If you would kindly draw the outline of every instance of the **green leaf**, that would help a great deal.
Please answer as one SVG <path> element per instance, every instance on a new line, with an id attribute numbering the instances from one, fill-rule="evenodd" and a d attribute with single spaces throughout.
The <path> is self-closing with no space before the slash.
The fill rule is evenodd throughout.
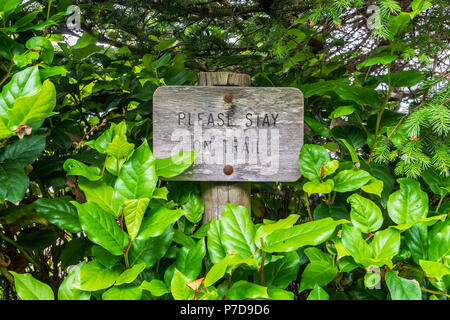
<path id="1" fill-rule="evenodd" d="M 384 182 L 381 180 L 375 178 L 371 178 L 367 184 L 361 187 L 362 190 L 367 193 L 374 194 L 380 197 L 383 190 Z"/>
<path id="2" fill-rule="evenodd" d="M 408 178 L 399 178 L 398 181 L 400 185 L 400 189 L 390 195 L 387 204 L 388 214 L 393 221 L 398 224 L 402 224 L 412 222 L 426 217 L 428 213 L 428 197 L 426 193 L 421 190 L 419 182 Z"/>
<path id="3" fill-rule="evenodd" d="M 79 275 L 79 284 L 75 283 L 74 286 L 77 289 L 85 291 L 93 291 L 102 290 L 112 286 L 121 274 L 121 267 L 107 268 L 95 259 L 82 266 Z"/>
<path id="4" fill-rule="evenodd" d="M 392 268 L 392 263 L 391 259 L 400 252 L 400 232 L 394 229 L 389 228 L 384 230 L 383 230 L 376 233 L 370 245 L 374 261 L 373 265 L 382 266 L 379 264 L 385 264 Z"/>
<path id="5" fill-rule="evenodd" d="M 113 201 L 117 202 L 119 207 L 122 208 L 125 200 L 129 200 L 151 198 L 155 189 L 158 178 L 156 174 L 155 163 L 155 159 L 146 140 L 135 151 L 132 156 L 123 166 L 115 183 Z"/>
<path id="6" fill-rule="evenodd" d="M 133 266 L 129 269 L 127 269 L 122 273 L 121 273 L 119 277 L 116 281 L 114 285 L 115 286 L 119 286 L 123 284 L 127 284 L 133 282 L 138 276 L 141 272 L 145 270 L 146 266 L 146 264 L 144 263 L 140 263 Z"/>
<path id="7" fill-rule="evenodd" d="M 266 246 L 262 249 L 267 252 L 287 252 L 296 250 L 301 247 L 307 245 L 317 245 L 325 241 L 333 234 L 336 227 L 342 224 L 349 223 L 349 221 L 343 219 L 336 221 L 331 218 L 325 218 L 320 220 L 306 223 L 294 226 L 288 229 L 277 230 L 268 236 Z"/>
<path id="8" fill-rule="evenodd" d="M 15 165 L 18 165 L 24 167 L 32 163 L 40 156 L 43 151 L 45 147 L 45 136 L 28 136 L 7 145 L 0 153 L 0 162 L 4 162 L 8 160 L 13 160 Z"/>
<path id="9" fill-rule="evenodd" d="M 159 260 L 165 255 L 171 244 L 174 237 L 174 231 L 172 226 L 169 226 L 163 234 L 157 237 L 149 238 L 146 240 L 142 240 L 135 239 L 132 243 L 129 253 L 129 259 L 131 266 L 142 262 L 146 262 L 147 268 L 151 268 Z"/>
<path id="10" fill-rule="evenodd" d="M 141 225 L 139 234 L 137 236 L 137 240 L 145 240 L 151 237 L 155 237 L 159 236 L 164 233 L 168 226 L 170 226 L 182 217 L 186 213 L 180 209 L 172 210 L 165 207 L 157 207 L 151 210 L 148 214 L 143 220 Z"/>
<path id="11" fill-rule="evenodd" d="M 281 219 L 275 222 L 271 221 L 271 223 L 262 225 L 259 227 L 255 235 L 255 239 L 254 239 L 257 246 L 260 247 L 261 245 L 261 238 L 263 239 L 263 243 L 265 243 L 265 238 L 272 233 L 277 230 L 290 228 L 291 227 L 295 224 L 300 217 L 299 215 L 292 214 L 287 217 L 288 218 L 282 219 Z"/>
<path id="12" fill-rule="evenodd" d="M 171 291 L 172 295 L 175 300 L 192 300 L 194 296 L 195 291 L 190 288 L 190 287 L 186 285 L 192 280 L 185 276 L 185 275 L 175 268 L 173 276 L 171 283 Z"/>
<path id="13" fill-rule="evenodd" d="M 6 13 L 11 13 L 15 10 L 17 6 L 21 4 L 21 0 L 5 0 L 0 3 L 0 11 L 2 11 Z"/>
<path id="14" fill-rule="evenodd" d="M 113 139 L 111 143 L 107 143 L 105 152 L 110 155 L 118 159 L 122 159 L 128 157 L 128 156 L 134 149 L 134 144 L 127 142 L 127 139 L 125 135 L 118 135 L 116 134 Z"/>
<path id="15" fill-rule="evenodd" d="M 300 264 L 300 260 L 297 252 L 293 251 L 285 254 L 283 258 L 270 263 L 265 266 L 263 270 L 263 285 L 268 287 L 273 286 L 281 289 L 285 289 L 289 284 L 297 279 Z"/>
<path id="16" fill-rule="evenodd" d="M 305 116 L 304 119 L 305 123 L 313 130 L 313 132 L 325 137 L 331 137 L 331 133 L 330 129 L 325 126 L 320 122 L 312 118 Z"/>
<path id="17" fill-rule="evenodd" d="M 90 181 L 82 177 L 78 179 L 78 186 L 84 193 L 88 202 L 94 202 L 100 206 L 103 210 L 111 214 L 115 218 L 119 218 L 121 214 L 118 207 L 117 208 L 117 203 L 113 202 L 113 195 L 114 189 L 102 181 Z"/>
<path id="18" fill-rule="evenodd" d="M 376 272 L 366 272 L 364 279 L 364 283 L 366 288 L 369 288 L 374 287 L 380 282 L 381 278 L 381 277 L 380 273 Z"/>
<path id="19" fill-rule="evenodd" d="M 268 289 L 267 288 L 244 280 L 240 280 L 233 284 L 226 294 L 226 300 L 246 300 L 265 299 L 269 299 Z"/>
<path id="20" fill-rule="evenodd" d="M 419 284 L 414 280 L 410 280 L 398 277 L 395 272 L 396 271 L 388 270 L 385 275 L 385 279 L 391 295 L 392 300 L 421 300 L 422 298 L 421 290 Z"/>
<path id="21" fill-rule="evenodd" d="M 31 37 L 26 43 L 26 47 L 31 50 L 39 50 L 41 59 L 46 63 L 50 65 L 52 63 L 54 55 L 54 49 L 52 44 L 51 41 L 46 38 L 42 37 Z"/>
<path id="22" fill-rule="evenodd" d="M 2 33 L 1 35 L 0 33 L 0 55 L 7 60 L 11 61 L 15 55 L 19 55 L 23 53 L 25 49 L 23 45 L 23 44 L 20 43 L 13 40 L 6 36 Z"/>
<path id="23" fill-rule="evenodd" d="M 344 100 L 353 101 L 361 105 L 366 105 L 371 107 L 377 110 L 381 109 L 383 103 L 380 99 L 376 90 L 371 88 L 367 88 L 347 85 L 341 85 L 336 87 L 336 93 Z"/>
<path id="24" fill-rule="evenodd" d="M 168 64 L 171 58 L 171 53 L 167 52 L 160 58 L 152 63 L 152 65 L 151 65 L 153 69 L 157 69 L 164 66 Z"/>
<path id="25" fill-rule="evenodd" d="M 141 289 L 136 286 L 127 286 L 125 287 L 113 287 L 106 291 L 102 294 L 102 300 L 113 300 L 117 301 L 130 300 L 141 300 L 142 296 L 142 289 Z"/>
<path id="26" fill-rule="evenodd" d="M 428 227 L 423 224 L 417 224 L 408 229 L 405 233 L 405 242 L 416 264 L 419 264 L 419 260 L 423 259 L 427 259 L 428 255 Z"/>
<path id="27" fill-rule="evenodd" d="M 301 292 L 307 289 L 311 289 L 315 287 L 315 285 L 324 286 L 333 280 L 336 276 L 338 272 L 337 266 L 335 264 L 332 256 L 324 253 L 318 249 L 313 247 L 311 247 L 304 250 L 306 255 L 311 261 L 306 267 L 302 274 L 300 287 L 299 291 Z"/>
<path id="28" fill-rule="evenodd" d="M 256 231 L 247 208 L 242 206 L 235 206 L 229 203 L 227 203 L 221 217 L 220 222 L 222 233 L 221 243 L 225 247 L 227 252 L 236 252 L 243 258 L 247 258 L 256 252 L 257 248 L 254 242 L 254 237 Z"/>
<path id="29" fill-rule="evenodd" d="M 328 162 L 323 165 L 323 177 L 326 177 L 333 174 L 339 168 L 340 164 L 338 160 L 333 160 L 329 162 Z M 334 187 L 334 184 L 333 185 Z"/>
<path id="30" fill-rule="evenodd" d="M 141 227 L 142 220 L 143 218 L 150 200 L 147 198 L 143 199 L 129 200 L 124 201 L 124 206 L 123 210 L 124 218 L 128 233 L 132 242 L 138 234 Z"/>
<path id="31" fill-rule="evenodd" d="M 333 137 L 337 139 L 337 140 L 341 139 L 345 139 L 349 143 L 350 143 L 353 148 L 358 149 L 365 145 L 366 143 L 367 136 L 364 130 L 359 127 L 352 125 L 343 125 L 339 126 L 336 126 L 331 129 Z"/>
<path id="32" fill-rule="evenodd" d="M 162 296 L 165 294 L 170 293 L 170 291 L 167 287 L 165 283 L 160 280 L 154 279 L 149 282 L 145 280 L 142 282 L 139 288 L 143 290 L 146 290 L 150 292 L 153 296 L 158 297 Z"/>
<path id="33" fill-rule="evenodd" d="M 419 219 L 414 221 L 402 224 L 391 226 L 389 227 L 402 231 L 404 231 L 419 223 L 426 225 L 426 226 L 430 226 L 439 221 L 445 221 L 447 217 L 447 214 L 443 214 L 441 215 L 424 218 Z"/>
<path id="34" fill-rule="evenodd" d="M 329 119 L 332 119 L 337 118 L 343 116 L 347 116 L 354 113 L 356 111 L 356 107 L 352 105 L 347 105 L 349 106 L 341 106 L 333 110 L 334 111 L 330 114 Z"/>
<path id="35" fill-rule="evenodd" d="M 185 152 L 181 152 L 178 154 L 168 158 L 162 159 L 156 159 L 156 170 L 157 176 L 167 178 L 171 178 L 181 174 L 185 171 L 191 166 L 195 159 L 197 153 L 197 149 L 193 151 Z"/>
<path id="36" fill-rule="evenodd" d="M 316 284 L 309 294 L 307 300 L 329 300 L 329 296 L 327 292 L 320 287 L 320 286 Z"/>
<path id="37" fill-rule="evenodd" d="M 235 254 L 228 254 L 221 260 L 215 264 L 213 266 L 206 275 L 204 285 L 205 287 L 209 287 L 218 281 L 227 273 L 231 273 L 232 270 L 239 265 L 243 265 L 244 264 L 251 267 L 255 269 L 258 267 L 258 261 L 254 258 L 248 258 L 242 259 L 239 255 Z"/>
<path id="38" fill-rule="evenodd" d="M 72 198 L 68 196 L 56 198 L 51 199 L 45 198 L 41 198 L 35 201 L 32 206 L 38 213 L 40 215 L 50 222 L 63 230 L 67 230 L 73 233 L 78 233 L 82 231 L 78 218 L 76 207 L 71 204 Z"/>
<path id="39" fill-rule="evenodd" d="M 55 300 L 53 292 L 51 288 L 46 284 L 40 281 L 33 278 L 31 274 L 27 273 L 23 274 L 15 273 L 17 272 L 9 271 L 14 277 L 14 282 L 17 293 L 19 297 L 23 300 Z"/>
<path id="40" fill-rule="evenodd" d="M 222 231 L 221 226 L 219 220 L 214 219 L 209 222 L 209 227 L 207 237 L 207 246 L 209 254 L 209 258 L 210 258 L 213 264 L 216 264 L 226 256 L 226 249 L 223 245 L 221 240 L 222 238 Z"/>
<path id="41" fill-rule="evenodd" d="M 378 230 L 381 226 L 383 222 L 383 218 L 382 213 L 379 207 L 372 201 L 361 196 L 357 194 L 353 194 L 347 198 L 347 202 L 351 204 L 351 218 L 352 224 L 362 232 L 365 233 L 374 232 Z"/>
<path id="42" fill-rule="evenodd" d="M 115 266 L 119 261 L 123 259 L 123 257 L 121 256 L 115 256 L 110 253 L 107 250 L 100 246 L 96 245 L 94 245 L 91 249 L 91 254 L 95 259 L 97 261 L 107 268 L 111 268 Z"/>
<path id="43" fill-rule="evenodd" d="M 450 274 L 450 268 L 444 264 L 439 262 L 431 261 L 420 260 L 419 263 L 423 270 L 427 275 L 428 276 L 440 280 L 445 276 Z"/>
<path id="44" fill-rule="evenodd" d="M 204 204 L 198 188 L 195 186 L 188 191 L 186 190 L 181 199 L 180 204 L 182 208 L 186 215 L 186 218 L 191 222 L 195 224 L 201 221 L 203 216 L 204 210 Z"/>
<path id="45" fill-rule="evenodd" d="M 318 180 L 308 182 L 303 185 L 303 190 L 309 195 L 316 193 L 328 194 L 329 193 L 333 191 L 334 185 L 334 181 L 331 179 L 329 179 L 323 182 L 317 181 Z"/>
<path id="46" fill-rule="evenodd" d="M 206 250 L 205 243 L 204 239 L 200 239 L 192 248 L 181 248 L 177 251 L 177 255 L 175 265 L 176 268 L 190 279 L 196 279 L 200 273 L 202 268 L 203 260 L 206 254 Z"/>
<path id="47" fill-rule="evenodd" d="M 61 261 L 61 267 L 64 269 L 72 265 L 76 265 L 86 257 L 86 250 L 90 247 L 90 243 L 86 240 L 81 238 L 74 238 L 64 246 L 59 257 Z"/>
<path id="48" fill-rule="evenodd" d="M 424 80 L 424 75 L 421 71 L 417 70 L 405 70 L 407 71 L 402 71 L 390 74 L 390 81 L 391 87 L 412 87 L 416 85 Z"/>
<path id="49" fill-rule="evenodd" d="M 17 98 L 21 97 L 25 97 L 32 96 L 39 92 L 42 86 L 40 79 L 39 71 L 38 67 L 30 67 L 19 72 L 14 75 L 9 83 L 3 87 L 0 96 L 0 117 L 4 119 L 8 119 L 7 113 L 8 109 L 12 109 Z"/>
<path id="50" fill-rule="evenodd" d="M 330 157 L 328 153 L 324 147 L 316 145 L 306 144 L 302 147 L 299 159 L 299 164 L 300 170 L 303 176 L 310 180 L 321 180 L 321 169 L 324 164 L 330 161 Z"/>
<path id="51" fill-rule="evenodd" d="M 360 70 L 361 68 L 371 66 L 379 63 L 385 65 L 392 63 L 392 62 L 398 58 L 398 56 L 396 55 L 388 55 L 384 56 L 381 56 L 370 58 L 361 63 L 356 66 L 357 70 Z"/>
<path id="52" fill-rule="evenodd" d="M 83 291 L 75 288 L 79 286 L 80 280 L 80 272 L 81 268 L 85 265 L 84 261 L 77 265 L 72 267 L 58 289 L 58 300 L 90 300 L 91 292 L 87 291 Z"/>
<path id="53" fill-rule="evenodd" d="M 439 261 L 445 257 L 450 254 L 450 220 L 448 219 L 444 222 L 439 222 L 434 225 L 429 231 L 428 238 L 428 260 L 435 261 Z"/>
<path id="54" fill-rule="evenodd" d="M 367 267 L 371 265 L 372 263 L 371 259 L 372 255 L 372 251 L 370 246 L 366 243 L 362 237 L 361 233 L 358 229 L 344 225 L 342 229 L 341 237 L 342 243 L 345 249 L 353 258 L 356 262 L 362 264 Z"/>
<path id="55" fill-rule="evenodd" d="M 350 170 L 341 170 L 333 179 L 335 183 L 334 190 L 338 192 L 345 192 L 354 191 L 358 189 L 367 183 L 371 178 L 370 174 L 363 170 L 356 170 L 358 171 Z"/>
<path id="56" fill-rule="evenodd" d="M 269 287 L 267 290 L 269 296 L 269 300 L 294 300 L 294 293 L 290 291 L 284 290 L 277 288 Z"/>
<path id="57" fill-rule="evenodd" d="M 2 193 L 5 195 L 5 199 L 13 203 L 17 202 L 22 200 L 29 186 L 29 179 L 24 170 L 23 166 L 19 163 L 8 161 L 8 162 L 0 166 L 0 180 L 3 187 L 0 189 L 4 189 Z"/>
<path id="58" fill-rule="evenodd" d="M 78 175 L 86 178 L 90 181 L 96 181 L 100 180 L 103 176 L 100 176 L 100 168 L 93 166 L 88 166 L 81 162 L 77 160 L 73 159 L 69 159 L 64 162 L 63 168 L 66 171 L 68 176 L 73 175 Z"/>
<path id="59" fill-rule="evenodd" d="M 122 230 L 120 228 L 117 223 L 111 215 L 103 210 L 94 202 L 87 202 L 83 204 L 72 202 L 77 207 L 80 224 L 83 230 L 91 241 L 101 246 L 107 250 L 112 254 L 117 256 L 122 255 L 124 250 L 127 246 L 129 241 L 128 235 Z"/>

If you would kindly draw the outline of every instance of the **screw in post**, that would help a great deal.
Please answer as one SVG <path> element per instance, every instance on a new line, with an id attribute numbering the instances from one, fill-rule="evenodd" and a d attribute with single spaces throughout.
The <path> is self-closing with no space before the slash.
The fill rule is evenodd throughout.
<path id="1" fill-rule="evenodd" d="M 223 170 L 226 175 L 230 175 L 232 174 L 234 170 L 232 166 L 230 165 L 226 165 Z"/>

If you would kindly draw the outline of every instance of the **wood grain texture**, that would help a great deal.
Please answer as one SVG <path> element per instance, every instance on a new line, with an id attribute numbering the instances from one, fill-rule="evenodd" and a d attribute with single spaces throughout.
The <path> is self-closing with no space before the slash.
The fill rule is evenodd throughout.
<path id="1" fill-rule="evenodd" d="M 153 101 L 153 139 L 154 153 L 157 158 L 167 158 L 183 150 L 200 149 L 195 163 L 185 173 L 170 180 L 201 181 L 281 181 L 286 182 L 295 181 L 299 178 L 298 157 L 303 141 L 303 95 L 297 88 L 275 88 L 220 86 L 165 86 L 157 89 Z M 233 77 L 217 75 L 217 79 L 207 80 L 222 83 L 236 83 Z M 234 173 L 228 176 L 222 171 L 225 165 L 233 165 Z M 232 93 L 233 99 L 231 103 L 224 102 L 225 93 Z M 201 125 L 195 125 L 198 119 L 202 120 Z M 239 138 L 232 137 L 239 132 Z"/>

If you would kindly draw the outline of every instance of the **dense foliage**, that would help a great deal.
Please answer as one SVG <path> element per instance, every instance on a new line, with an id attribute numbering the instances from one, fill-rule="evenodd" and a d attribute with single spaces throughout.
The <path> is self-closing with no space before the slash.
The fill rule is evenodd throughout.
<path id="1" fill-rule="evenodd" d="M 209 1 L 205 0 L 139 1 L 2 0 L 0 4 L 0 299 L 44 300 L 207 299 L 447 299 L 450 282 L 450 214 L 449 140 L 450 114 L 448 74 L 448 10 L 446 1 L 373 1 L 378 9 L 369 11 L 364 1 Z M 198 71 L 219 71 L 224 70 L 251 73 L 253 86 L 298 87 L 305 97 L 305 142 L 298 159 L 302 177 L 295 183 L 252 183 L 252 213 L 243 207 L 228 204 L 220 219 L 201 225 L 204 208 L 198 184 L 163 181 L 182 173 L 194 160 L 195 152 L 181 154 L 185 164 L 177 164 L 171 159 L 155 159 L 152 153 L 152 101 L 154 90 L 163 85 L 196 85 Z M 82 14 L 82 31 L 70 28 L 66 21 L 75 19 L 77 3 Z"/>

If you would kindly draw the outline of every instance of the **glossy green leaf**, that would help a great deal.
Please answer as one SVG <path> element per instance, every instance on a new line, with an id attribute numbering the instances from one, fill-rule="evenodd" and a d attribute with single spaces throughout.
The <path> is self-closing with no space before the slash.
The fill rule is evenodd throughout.
<path id="1" fill-rule="evenodd" d="M 310 180 L 321 180 L 321 169 L 324 164 L 330 161 L 330 157 L 328 153 L 324 147 L 316 145 L 306 144 L 302 147 L 299 159 L 299 164 L 300 170 L 303 176 Z"/>
<path id="2" fill-rule="evenodd" d="M 337 266 L 335 264 L 332 256 L 323 252 L 316 248 L 311 247 L 304 250 L 306 255 L 310 259 L 310 263 L 306 267 L 301 276 L 300 292 L 307 289 L 311 289 L 315 287 L 315 285 L 324 286 L 333 280 L 336 276 L 338 272 Z"/>
<path id="3" fill-rule="evenodd" d="M 15 74 L 12 78 L 10 82 L 3 87 L 0 96 L 0 118 L 7 119 L 7 110 L 13 108 L 15 102 L 17 98 L 22 97 L 27 97 L 32 96 L 39 92 L 42 86 L 40 79 L 39 71 L 38 67 L 29 67 Z"/>
<path id="4" fill-rule="evenodd" d="M 192 300 L 194 296 L 195 292 L 195 291 L 190 288 L 190 287 L 186 285 L 193 280 L 185 276 L 185 275 L 175 268 L 173 276 L 171 283 L 171 291 L 172 295 L 175 300 Z"/>
<path id="5" fill-rule="evenodd" d="M 222 232 L 221 244 L 225 247 L 227 252 L 236 252 L 243 258 L 247 258 L 256 252 L 257 248 L 254 242 L 254 238 L 256 231 L 247 208 L 242 206 L 235 206 L 229 203 L 227 203 L 220 219 L 220 223 Z"/>
<path id="6" fill-rule="evenodd" d="M 356 110 L 355 106 L 349 105 L 347 106 L 341 106 L 337 108 L 330 114 L 329 118 L 332 119 L 337 118 L 343 116 L 347 116 L 355 112 Z"/>
<path id="7" fill-rule="evenodd" d="M 140 227 L 140 231 L 136 238 L 139 240 L 145 240 L 151 237 L 155 237 L 159 236 L 164 233 L 168 226 L 170 226 L 182 217 L 185 213 L 183 210 L 179 209 L 172 210 L 165 207 L 158 207 L 151 210 L 145 218 L 144 218 Z"/>
<path id="8" fill-rule="evenodd" d="M 222 243 L 222 231 L 221 226 L 219 221 L 215 219 L 212 219 L 209 224 L 209 227 L 207 235 L 207 245 L 209 257 L 214 264 L 216 264 L 225 257 L 227 253 L 225 248 Z"/>
<path id="9" fill-rule="evenodd" d="M 68 176 L 73 175 L 78 175 L 84 177 L 90 181 L 97 181 L 101 179 L 100 172 L 100 168 L 93 166 L 88 166 L 81 162 L 77 160 L 73 159 L 69 159 L 64 162 L 63 168 L 66 171 Z"/>
<path id="10" fill-rule="evenodd" d="M 248 258 L 242 259 L 239 255 L 235 254 L 228 254 L 221 260 L 212 266 L 212 267 L 207 274 L 205 278 L 204 286 L 207 287 L 212 285 L 218 281 L 227 273 L 229 273 L 238 266 L 242 265 L 246 265 L 255 269 L 258 267 L 258 261 L 254 258 Z"/>
<path id="11" fill-rule="evenodd" d="M 396 180 L 400 183 L 400 190 L 397 191 L 391 194 L 387 203 L 387 208 L 389 216 L 395 223 L 400 224 L 412 222 L 426 217 L 428 213 L 428 195 L 420 189 L 420 183 L 409 178 L 400 178 Z"/>
<path id="12" fill-rule="evenodd" d="M 30 273 L 21 274 L 11 271 L 10 272 L 14 278 L 14 283 L 16 291 L 19 297 L 23 300 L 55 300 L 53 292 L 51 288 L 46 284 L 40 281 L 35 279 Z"/>
<path id="13" fill-rule="evenodd" d="M 206 248 L 204 239 L 199 240 L 193 247 L 189 248 L 180 248 L 177 252 L 175 267 L 186 276 L 191 279 L 196 279 L 199 275 L 201 271 L 203 263 L 203 259 L 206 254 Z"/>
<path id="14" fill-rule="evenodd" d="M 367 183 L 371 179 L 371 175 L 367 172 L 363 170 L 341 170 L 333 179 L 335 183 L 334 190 L 338 192 L 345 192 L 354 191 L 358 189 Z"/>
<path id="15" fill-rule="evenodd" d="M 371 178 L 367 184 L 362 186 L 361 188 L 364 192 L 377 195 L 377 196 L 381 197 L 381 194 L 383 191 L 384 182 L 381 180 L 375 178 Z"/>
<path id="16" fill-rule="evenodd" d="M 306 193 L 310 195 L 316 193 L 327 194 L 333 191 L 334 185 L 334 181 L 331 179 L 325 180 L 327 181 L 321 182 L 316 180 L 307 182 L 303 185 L 303 189 Z"/>
<path id="17" fill-rule="evenodd" d="M 45 198 L 41 198 L 37 200 L 33 203 L 33 207 L 40 215 L 53 224 L 57 226 L 62 229 L 67 230 L 73 233 L 78 233 L 82 231 L 78 218 L 77 210 L 75 206 L 71 204 L 72 198 L 67 196 L 56 198 L 51 199 Z"/>
<path id="18" fill-rule="evenodd" d="M 165 294 L 170 293 L 169 289 L 163 281 L 155 279 L 154 279 L 149 282 L 145 280 L 142 282 L 139 288 L 145 290 L 149 291 L 153 296 L 158 297 L 162 296 Z"/>
<path id="19" fill-rule="evenodd" d="M 227 300 L 246 300 L 265 299 L 269 299 L 269 296 L 267 288 L 244 280 L 240 280 L 233 284 L 226 294 Z"/>
<path id="20" fill-rule="evenodd" d="M 446 265 L 442 263 L 433 261 L 420 260 L 419 263 L 425 273 L 430 277 L 440 280 L 445 276 L 450 274 L 450 268 Z"/>
<path id="21" fill-rule="evenodd" d="M 119 207 L 122 208 L 125 200 L 129 200 L 151 198 L 156 187 L 156 183 L 158 179 L 156 175 L 155 164 L 155 159 L 146 140 L 135 151 L 130 159 L 123 165 L 118 178 L 115 183 L 113 201 L 117 202 Z"/>
<path id="22" fill-rule="evenodd" d="M 121 267 L 107 268 L 100 263 L 96 260 L 92 260 L 81 267 L 79 275 L 79 284 L 75 283 L 74 286 L 77 290 L 78 289 L 85 291 L 93 291 L 102 290 L 112 286 L 121 274 Z"/>
<path id="23" fill-rule="evenodd" d="M 132 243 L 129 253 L 129 259 L 130 265 L 134 265 L 142 262 L 146 262 L 147 268 L 151 268 L 159 260 L 165 255 L 174 237 L 174 231 L 172 226 L 168 226 L 164 233 L 157 237 L 149 238 L 146 240 L 141 240 L 135 239 Z"/>
<path id="24" fill-rule="evenodd" d="M 290 228 L 291 227 L 297 222 L 300 217 L 299 215 L 292 214 L 287 217 L 288 218 L 281 219 L 275 222 L 271 221 L 272 223 L 261 225 L 258 229 L 255 235 L 255 242 L 258 247 L 262 245 L 261 242 L 261 237 L 264 244 L 265 242 L 265 238 L 272 233 L 277 230 Z"/>
<path id="25" fill-rule="evenodd" d="M 147 209 L 150 200 L 147 198 L 143 199 L 127 200 L 124 202 L 123 213 L 126 227 L 131 240 L 134 240 L 138 234 L 141 227 L 142 220 Z"/>
<path id="26" fill-rule="evenodd" d="M 297 225 L 287 229 L 277 230 L 268 236 L 266 245 L 262 250 L 269 252 L 287 252 L 295 250 L 306 245 L 317 245 L 325 241 L 333 234 L 336 227 L 342 224 L 349 223 L 349 221 L 343 219 L 336 221 L 331 218 L 325 218 L 320 220 Z"/>
<path id="27" fill-rule="evenodd" d="M 79 287 L 80 279 L 80 271 L 83 266 L 87 263 L 83 261 L 78 265 L 73 266 L 70 270 L 58 289 L 58 300 L 89 300 L 91 296 L 91 291 L 83 291 L 76 288 Z"/>
<path id="28" fill-rule="evenodd" d="M 1 151 L 0 156 L 0 162 L 4 162 L 9 160 L 13 160 L 14 164 L 24 167 L 29 164 L 31 164 L 40 156 L 43 151 L 45 147 L 45 136 L 28 136 L 9 144 Z"/>
<path id="29" fill-rule="evenodd" d="M 118 207 L 116 203 L 112 201 L 114 189 L 103 181 L 90 181 L 82 177 L 78 179 L 78 187 L 82 190 L 86 197 L 87 201 L 94 202 L 100 206 L 103 210 L 111 214 L 113 217 L 118 218 L 121 214 Z"/>
<path id="30" fill-rule="evenodd" d="M 105 152 L 110 155 L 118 159 L 126 158 L 134 149 L 134 144 L 128 142 L 126 136 L 116 134 L 113 139 L 111 143 L 107 143 Z"/>
<path id="31" fill-rule="evenodd" d="M 112 300 L 119 301 L 136 300 L 140 300 L 142 296 L 142 289 L 141 289 L 136 286 L 126 286 L 124 287 L 113 287 L 106 291 L 102 294 L 102 300 Z"/>
<path id="32" fill-rule="evenodd" d="M 309 294 L 307 300 L 329 300 L 329 296 L 327 292 L 320 287 L 320 286 L 316 284 Z"/>
<path id="33" fill-rule="evenodd" d="M 396 55 L 387 55 L 383 56 L 379 56 L 371 58 L 368 59 L 356 66 L 357 70 L 360 70 L 361 68 L 371 66 L 379 63 L 385 65 L 392 63 L 392 62 L 398 58 L 398 56 Z"/>
<path id="34" fill-rule="evenodd" d="M 120 275 L 116 281 L 114 285 L 115 286 L 119 286 L 123 284 L 127 284 L 133 282 L 138 276 L 146 267 L 146 263 L 140 263 L 133 266 L 129 269 L 127 269 L 123 272 Z"/>
<path id="35" fill-rule="evenodd" d="M 52 44 L 51 41 L 46 38 L 42 37 L 32 37 L 26 42 L 26 46 L 28 49 L 35 50 L 39 50 L 40 52 L 40 56 L 43 61 L 48 64 L 51 64 L 53 60 L 54 56 L 54 49 Z"/>
<path id="36" fill-rule="evenodd" d="M 300 263 L 300 259 L 297 252 L 293 251 L 285 254 L 283 258 L 270 263 L 265 266 L 263 270 L 263 285 L 268 287 L 273 286 L 281 289 L 285 289 L 291 282 L 296 281 L 299 270 Z"/>
<path id="37" fill-rule="evenodd" d="M 4 164 L 0 164 L 0 182 L 1 180 L 0 188 L 1 194 L 5 195 L 5 199 L 13 203 L 17 202 L 22 200 L 29 186 L 29 179 L 25 172 L 24 168 L 21 164 L 14 161 L 9 161 Z"/>
<path id="38" fill-rule="evenodd" d="M 421 300 L 422 296 L 420 287 L 416 280 L 410 280 L 397 276 L 395 271 L 390 270 L 386 272 L 385 277 L 386 283 L 389 289 L 391 296 L 392 300 Z"/>
<path id="39" fill-rule="evenodd" d="M 195 151 L 183 152 L 171 157 L 163 159 L 156 159 L 156 172 L 158 176 L 166 178 L 171 178 L 176 176 L 182 173 L 188 169 L 192 164 L 194 162 L 197 151 L 196 149 Z"/>
<path id="40" fill-rule="evenodd" d="M 127 246 L 129 241 L 128 235 L 122 230 L 120 228 L 117 223 L 111 215 L 103 210 L 95 202 L 87 202 L 83 204 L 72 202 L 76 207 L 78 211 L 79 221 L 83 230 L 91 241 L 101 246 L 107 250 L 112 254 L 117 256 L 122 255 L 124 250 Z"/>
<path id="41" fill-rule="evenodd" d="M 351 204 L 351 218 L 352 224 L 362 232 L 365 233 L 374 232 L 378 230 L 381 226 L 383 222 L 383 217 L 380 208 L 372 201 L 357 194 L 353 194 L 347 198 L 347 202 Z"/>

